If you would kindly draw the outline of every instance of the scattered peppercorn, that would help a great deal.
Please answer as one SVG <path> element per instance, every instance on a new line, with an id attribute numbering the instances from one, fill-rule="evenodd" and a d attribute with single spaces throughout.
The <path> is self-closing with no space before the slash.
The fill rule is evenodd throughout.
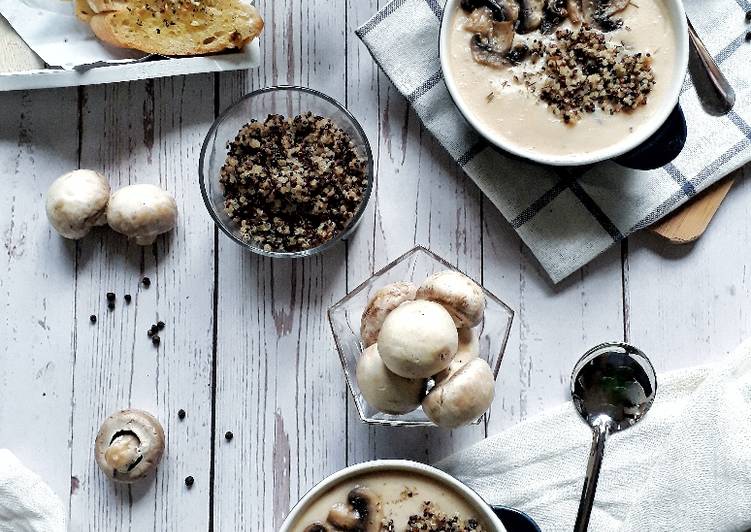
<path id="1" fill-rule="evenodd" d="M 92 324 L 95 324 L 97 321 L 97 316 L 92 314 L 89 319 Z"/>
<path id="2" fill-rule="evenodd" d="M 152 344 L 157 347 L 160 345 L 160 338 L 158 335 L 154 335 L 153 337 L 152 335 Z"/>
<path id="3" fill-rule="evenodd" d="M 180 420 L 184 420 L 186 416 L 186 413 L 184 409 L 180 409 L 178 412 L 178 417 Z"/>
<path id="4" fill-rule="evenodd" d="M 225 438 L 227 441 L 231 441 L 234 437 L 233 433 L 231 431 L 227 431 L 225 434 Z"/>
<path id="5" fill-rule="evenodd" d="M 749 33 L 748 31 L 745 37 L 746 42 L 751 42 L 751 30 Z"/>
<path id="6" fill-rule="evenodd" d="M 115 306 L 115 305 L 114 301 L 109 301 L 111 302 L 108 302 L 107 306 L 109 310 L 114 310 Z"/>
<path id="7" fill-rule="evenodd" d="M 145 288 L 149 288 L 151 284 L 151 279 L 150 281 L 149 277 L 145 277 L 142 279 L 142 283 Z"/>
<path id="8" fill-rule="evenodd" d="M 164 330 L 165 326 L 165 323 L 162 321 L 158 321 L 156 325 L 156 326 L 159 331 Z"/>
<path id="9" fill-rule="evenodd" d="M 194 483 L 194 478 L 191 476 L 189 476 L 185 478 L 185 484 L 188 488 L 192 487 Z"/>
<path id="10" fill-rule="evenodd" d="M 124 294 L 124 299 L 127 304 L 130 304 L 132 299 L 132 296 L 130 294 L 126 294 L 125 296 Z"/>
<path id="11" fill-rule="evenodd" d="M 745 17 L 746 22 L 751 22 L 751 10 L 750 10 L 746 12 Z"/>
<path id="12" fill-rule="evenodd" d="M 113 302 L 116 300 L 116 296 L 114 293 L 110 292 L 109 291 L 106 295 L 106 298 L 108 302 Z"/>

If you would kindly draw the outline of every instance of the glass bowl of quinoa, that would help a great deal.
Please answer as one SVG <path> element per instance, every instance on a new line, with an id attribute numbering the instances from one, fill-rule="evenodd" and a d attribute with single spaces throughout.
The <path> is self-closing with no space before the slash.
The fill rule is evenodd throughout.
<path id="1" fill-rule="evenodd" d="M 360 221 L 371 194 L 374 177 L 372 151 L 366 135 L 354 116 L 341 104 L 327 95 L 304 87 L 278 86 L 257 90 L 245 96 L 222 113 L 213 124 L 203 144 L 199 166 L 200 186 L 207 210 L 218 227 L 235 242 L 255 253 L 266 256 L 291 258 L 308 256 L 323 252 L 350 236 Z"/>

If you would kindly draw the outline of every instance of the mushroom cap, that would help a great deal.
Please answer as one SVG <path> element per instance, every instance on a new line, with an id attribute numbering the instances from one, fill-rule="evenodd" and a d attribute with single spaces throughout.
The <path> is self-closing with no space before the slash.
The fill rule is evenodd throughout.
<path id="1" fill-rule="evenodd" d="M 106 223 L 105 215 L 110 195 L 110 188 L 109 184 L 104 176 L 92 170 L 79 169 L 65 174 L 54 181 L 48 189 L 46 197 L 46 211 L 49 222 L 60 235 L 69 239 L 80 239 L 90 232 L 92 227 Z"/>
<path id="2" fill-rule="evenodd" d="M 356 370 L 356 377 L 361 393 L 369 405 L 381 412 L 394 415 L 405 414 L 418 408 L 424 395 L 425 381 L 417 379 L 406 379 L 395 374 L 386 367 L 379 354 L 377 344 L 373 344 L 365 350 L 359 358 Z"/>
<path id="3" fill-rule="evenodd" d="M 437 425 L 444 428 L 454 428 L 472 423 L 489 409 L 494 398 L 495 389 L 493 372 L 485 360 L 478 358 L 469 362 L 461 368 L 450 378 L 434 387 L 423 401 L 422 406 L 427 417 Z"/>
<path id="4" fill-rule="evenodd" d="M 462 367 L 470 361 L 479 357 L 480 348 L 479 347 L 479 338 L 477 332 L 471 328 L 462 328 L 458 330 L 458 336 L 459 340 L 457 352 L 450 365 L 444 370 L 434 377 L 437 385 L 454 375 Z"/>
<path id="5" fill-rule="evenodd" d="M 508 21 L 492 23 L 492 31 L 486 34 L 475 33 L 470 41 L 470 48 L 473 59 L 478 63 L 495 68 L 503 68 L 513 65 L 506 56 L 513 46 L 514 34 L 514 24 Z"/>
<path id="6" fill-rule="evenodd" d="M 113 414 L 103 422 L 95 442 L 95 457 L 98 465 L 108 477 L 118 482 L 131 483 L 150 475 L 156 468 L 163 454 L 165 443 L 164 431 L 158 420 L 148 412 L 137 410 L 123 410 Z"/>
<path id="7" fill-rule="evenodd" d="M 333 526 L 335 530 L 358 532 L 378 532 L 382 530 L 383 518 L 382 502 L 380 497 L 372 490 L 366 487 L 359 486 L 352 489 L 347 496 L 347 503 L 337 503 L 332 506 L 327 518 L 327 523 Z M 320 525 L 318 522 L 310 526 Z"/>
<path id="8" fill-rule="evenodd" d="M 423 300 L 407 301 L 389 313 L 384 322 L 378 337 L 378 350 L 387 368 L 398 375 L 410 379 L 427 379 L 448 367 L 457 352 L 458 344 L 458 334 L 452 318 L 445 308 L 437 303 Z"/>
<path id="9" fill-rule="evenodd" d="M 305 528 L 303 532 L 327 532 L 330 530 L 328 526 L 320 521 L 316 521 Z"/>
<path id="10" fill-rule="evenodd" d="M 416 285 L 410 282 L 396 282 L 385 286 L 374 293 L 363 312 L 361 320 L 361 338 L 365 347 L 369 346 L 376 343 L 381 327 L 389 312 L 395 309 L 403 302 L 415 299 L 417 289 Z"/>
<path id="11" fill-rule="evenodd" d="M 107 222 L 113 230 L 134 240 L 136 244 L 145 246 L 153 244 L 157 236 L 171 230 L 175 227 L 177 218 L 177 206 L 174 198 L 170 193 L 157 186 L 149 184 L 138 184 L 124 187 L 115 192 L 111 197 L 107 209 Z"/>
<path id="12" fill-rule="evenodd" d="M 451 270 L 445 270 L 432 275 L 418 288 L 417 299 L 423 299 L 439 303 L 445 307 L 453 318 L 457 328 L 476 326 L 482 321 L 485 309 L 485 296 L 481 287 L 467 276 L 459 272 Z"/>

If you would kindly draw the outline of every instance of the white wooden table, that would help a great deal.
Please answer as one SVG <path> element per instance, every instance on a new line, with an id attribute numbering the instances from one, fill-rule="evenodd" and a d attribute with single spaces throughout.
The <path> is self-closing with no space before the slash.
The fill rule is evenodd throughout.
<path id="1" fill-rule="evenodd" d="M 267 21 L 261 69 L 249 73 L 210 75 L 77 89 L 0 94 L 0 164 L 3 188 L 0 210 L 0 446 L 10 448 L 28 466 L 43 475 L 69 507 L 72 531 L 268 531 L 277 529 L 289 507 L 313 484 L 343 466 L 378 457 L 403 457 L 432 462 L 566 399 L 570 367 L 587 348 L 603 340 L 624 339 L 644 348 L 660 371 L 715 361 L 751 333 L 751 184 L 741 178 L 705 236 L 695 246 L 675 247 L 644 233 L 628 240 L 556 288 L 551 286 L 509 226 L 427 133 L 353 33 L 385 1 L 260 0 L 260 8 Z M 425 245 L 477 278 L 517 310 L 512 337 L 505 357 L 489 426 L 454 431 L 375 429 L 360 424 L 346 390 L 325 314 L 327 306 L 416 243 Z M 217 232 L 204 208 L 196 179 L 200 144 L 216 114 L 251 89 L 282 83 L 300 84 L 322 90 L 346 103 L 366 128 L 377 157 L 377 187 L 364 220 L 354 238 L 324 256 L 296 262 L 274 261 L 251 256 Z M 64 241 L 48 228 L 42 198 L 51 180 L 78 166 L 104 171 L 115 187 L 136 182 L 157 182 L 176 194 L 181 212 L 179 229 L 152 248 L 142 249 L 103 229 L 77 243 Z M 93 461 L 92 442 L 103 418 L 123 407 L 143 408 L 158 415 L 167 432 L 167 454 L 155 480 L 131 487 L 116 486 L 105 479 Z M 158 318 L 167 323 L 159 350 L 152 347 L 145 330 Z M 109 290 L 118 293 L 118 308 L 108 313 L 104 296 Z M 138 286 L 143 275 L 152 278 L 150 290 Z M 183 481 L 188 474 L 197 480 L 189 491 Z M 229 444 L 223 437 L 228 429 L 236 435 Z M 134 295 L 131 306 L 122 301 L 125 293 Z M 183 422 L 176 415 L 182 407 L 188 414 Z"/>

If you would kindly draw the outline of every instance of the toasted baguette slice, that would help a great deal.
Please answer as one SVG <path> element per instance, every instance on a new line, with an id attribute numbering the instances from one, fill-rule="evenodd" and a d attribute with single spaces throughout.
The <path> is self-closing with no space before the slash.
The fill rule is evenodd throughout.
<path id="1" fill-rule="evenodd" d="M 100 13 L 110 11 L 126 10 L 129 6 L 130 0 L 86 0 L 93 13 Z M 145 0 L 141 3 L 148 3 L 148 0 Z"/>
<path id="2" fill-rule="evenodd" d="M 77 17 L 81 20 L 85 22 L 89 22 L 94 13 L 89 4 L 87 0 L 75 0 L 75 12 Z"/>
<path id="3" fill-rule="evenodd" d="M 89 22 L 96 36 L 105 42 L 119 47 L 130 48 L 150 53 L 172 56 L 182 56 L 214 53 L 230 48 L 241 48 L 263 31 L 264 22 L 254 7 L 243 0 L 126 0 L 127 8 L 93 14 Z M 98 8 L 106 4 L 123 3 L 118 1 L 88 0 Z"/>

